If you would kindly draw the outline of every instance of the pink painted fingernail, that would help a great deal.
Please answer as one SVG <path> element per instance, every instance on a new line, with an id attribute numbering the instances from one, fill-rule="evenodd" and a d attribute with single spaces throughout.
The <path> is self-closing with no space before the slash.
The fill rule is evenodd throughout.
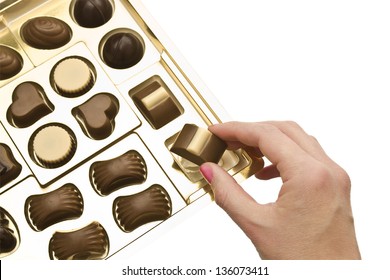
<path id="1" fill-rule="evenodd" d="M 211 183 L 213 178 L 213 174 L 212 169 L 209 165 L 205 164 L 204 164 L 200 166 L 200 171 L 205 179 L 206 179 L 208 183 Z"/>

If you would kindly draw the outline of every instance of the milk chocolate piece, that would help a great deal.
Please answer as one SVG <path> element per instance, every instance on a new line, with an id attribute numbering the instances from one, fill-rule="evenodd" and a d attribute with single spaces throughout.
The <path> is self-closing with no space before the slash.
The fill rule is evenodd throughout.
<path id="1" fill-rule="evenodd" d="M 27 198 L 25 205 L 25 213 L 30 226 L 37 231 L 41 231 L 52 225 L 66 220 L 75 219 L 81 216 L 83 212 L 83 199 L 81 194 L 77 187 L 72 184 L 67 184 L 58 189 L 48 193 L 40 195 L 33 195 Z"/>
<path id="2" fill-rule="evenodd" d="M 90 28 L 98 27 L 103 25 L 111 19 L 113 12 L 113 8 L 109 0 L 75 0 L 73 11 L 74 19 L 80 26 Z"/>
<path id="3" fill-rule="evenodd" d="M 15 222 L 6 210 L 1 207 L 0 208 L 0 258 L 9 254 L 16 250 L 17 247 L 19 242 L 19 234 L 17 231 L 16 224 Z"/>
<path id="4" fill-rule="evenodd" d="M 146 180 L 147 172 L 146 164 L 142 156 L 136 150 L 131 150 L 120 156 L 109 160 L 94 162 L 90 168 L 90 180 L 96 192 L 101 195 L 104 196 L 108 195 L 118 189 L 128 186 L 142 183 Z"/>
<path id="5" fill-rule="evenodd" d="M 57 124 L 49 124 L 40 128 L 34 133 L 30 139 L 29 147 L 30 147 L 32 157 L 37 163 L 43 167 L 50 168 L 56 168 L 61 166 L 67 163 L 73 156 L 75 152 L 76 148 L 76 139 L 74 135 L 69 128 L 63 125 Z"/>
<path id="6" fill-rule="evenodd" d="M 11 150 L 6 144 L 0 143 L 0 188 L 4 186 L 10 182 L 18 177 L 21 172 L 22 168 L 22 167 L 16 160 L 13 155 Z"/>
<path id="7" fill-rule="evenodd" d="M 181 115 L 183 110 L 179 103 L 162 80 L 156 77 L 152 77 L 150 82 L 138 86 L 129 92 L 135 104 L 144 116 L 152 126 L 153 128 L 158 129 L 162 127 Z"/>
<path id="8" fill-rule="evenodd" d="M 80 125 L 84 133 L 89 137 L 93 139 L 98 140 L 104 139 L 111 135 L 114 129 L 115 125 L 115 118 L 119 110 L 119 102 L 117 98 L 113 95 L 108 93 L 100 93 L 95 95 L 84 103 L 72 109 L 72 113 Z"/>
<path id="9" fill-rule="evenodd" d="M 64 22 L 56 18 L 43 16 L 31 19 L 24 24 L 21 28 L 21 37 L 26 43 L 32 47 L 39 49 L 55 49 L 61 47 L 65 45 L 71 40 L 72 34 L 70 27 Z"/>
<path id="10" fill-rule="evenodd" d="M 9 107 L 7 111 L 7 116 L 8 122 L 12 125 L 16 127 L 23 128 L 27 127 L 33 124 L 40 119 L 50 113 L 54 110 L 54 106 L 47 97 L 43 89 L 38 83 L 30 82 L 25 82 L 18 85 L 13 92 L 12 99 L 12 103 Z"/>
<path id="11" fill-rule="evenodd" d="M 91 64 L 86 60 L 80 57 L 67 57 L 56 64 L 53 69 L 51 75 L 51 82 L 54 89 L 61 95 L 68 97 L 77 97 L 82 95 L 88 91 L 93 87 L 95 81 L 95 77 L 93 71 L 90 66 Z"/>
<path id="12" fill-rule="evenodd" d="M 185 124 L 183 128 L 179 134 L 170 150 L 172 152 L 198 165 L 200 165 L 206 162 L 211 162 L 218 163 L 221 158 L 227 147 L 226 143 L 206 129 L 197 127 L 196 125 L 190 124 Z"/>
<path id="13" fill-rule="evenodd" d="M 109 36 L 107 40 L 103 44 L 103 48 L 101 54 L 102 60 L 109 66 L 116 69 L 124 69 L 129 68 L 137 64 L 142 58 L 144 54 L 144 44 L 142 39 L 135 31 L 131 30 L 126 30 L 120 29 L 123 31 L 115 32 Z"/>
<path id="14" fill-rule="evenodd" d="M 98 260 L 103 259 L 108 255 L 109 247 L 109 239 L 106 231 L 100 223 L 96 222 L 93 222 L 88 225 L 80 229 L 69 232 L 55 232 L 49 242 L 49 255 L 51 259 L 64 260 Z"/>
<path id="15" fill-rule="evenodd" d="M 3 80 L 8 79 L 14 76 L 20 72 L 23 67 L 23 60 L 21 56 L 18 52 L 13 49 L 9 47 L 0 45 L 0 80 Z"/>
<path id="16" fill-rule="evenodd" d="M 115 199 L 113 205 L 113 214 L 118 225 L 124 232 L 130 232 L 141 226 L 150 222 L 164 220 L 170 217 L 172 213 L 172 208 L 170 196 L 162 186 L 155 184 L 144 191 L 137 194 L 126 196 L 122 196 Z"/>

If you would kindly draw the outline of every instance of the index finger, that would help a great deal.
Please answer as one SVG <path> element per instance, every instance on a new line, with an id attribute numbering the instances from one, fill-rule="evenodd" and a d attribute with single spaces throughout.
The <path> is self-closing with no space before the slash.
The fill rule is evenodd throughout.
<path id="1" fill-rule="evenodd" d="M 229 142 L 239 142 L 247 146 L 258 147 L 263 155 L 276 166 L 281 173 L 292 164 L 295 164 L 298 159 L 302 159 L 302 156 L 308 157 L 308 155 L 301 147 L 274 125 L 268 123 L 264 123 L 226 122 L 228 123 L 219 124 L 209 127 L 209 130 L 214 134 L 223 140 Z"/>

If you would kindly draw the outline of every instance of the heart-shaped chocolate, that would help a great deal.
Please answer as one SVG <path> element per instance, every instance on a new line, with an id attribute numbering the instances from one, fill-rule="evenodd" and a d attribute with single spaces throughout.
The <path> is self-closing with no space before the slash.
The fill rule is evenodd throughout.
<path id="1" fill-rule="evenodd" d="M 90 138 L 97 140 L 101 140 L 106 138 L 111 135 L 114 129 L 115 125 L 115 118 L 119 110 L 119 102 L 117 98 L 111 94 L 107 93 L 100 93 L 95 95 L 84 103 L 72 109 L 72 113 L 80 125 L 84 133 Z"/>
<path id="2" fill-rule="evenodd" d="M 12 103 L 9 107 L 7 111 L 7 118 L 9 123 L 15 127 L 24 128 L 30 126 L 43 117 L 50 113 L 54 110 L 54 106 L 47 97 L 42 87 L 38 84 L 34 82 L 28 81 L 18 85 L 13 92 L 12 99 Z"/>

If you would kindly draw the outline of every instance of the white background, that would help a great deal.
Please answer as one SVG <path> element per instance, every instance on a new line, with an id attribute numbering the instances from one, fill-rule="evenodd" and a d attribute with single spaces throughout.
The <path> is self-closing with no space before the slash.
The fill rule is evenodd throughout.
<path id="1" fill-rule="evenodd" d="M 349 172 L 352 182 L 352 202 L 358 241 L 364 262 L 356 264 L 345 263 L 341 266 L 333 263 L 329 268 L 327 263 L 317 271 L 317 279 L 341 276 L 333 271 L 342 270 L 346 276 L 383 275 L 390 250 L 389 241 L 390 207 L 388 201 L 389 190 L 390 128 L 389 98 L 390 88 L 390 10 L 388 1 L 351 1 L 341 0 L 313 1 L 195 0 L 143 0 L 144 4 L 160 25 L 233 119 L 244 121 L 279 120 L 295 120 L 309 133 L 316 137 L 330 156 Z M 295 280 L 303 276 L 278 267 L 286 268 L 286 264 L 262 262 L 251 243 L 236 225 L 213 203 L 182 223 L 123 263 L 131 265 L 137 263 L 152 267 L 163 263 L 211 268 L 218 265 L 236 265 L 265 264 L 273 268 L 274 279 L 281 274 Z M 242 185 L 262 203 L 275 199 L 280 183 L 277 179 L 267 182 L 250 179 Z M 120 273 L 121 262 L 108 271 L 112 278 Z M 317 267 L 317 263 L 303 264 L 298 264 L 303 274 L 312 266 Z M 384 269 L 380 273 L 372 269 Z M 291 269 L 297 264 L 289 264 Z M 354 269 L 347 272 L 350 265 Z"/>
<path id="2" fill-rule="evenodd" d="M 166 0 L 143 0 L 146 7 L 233 119 L 245 121 L 278 120 L 295 120 L 309 133 L 316 137 L 330 156 L 349 172 L 352 182 L 352 201 L 358 239 L 363 260 L 378 260 L 389 257 L 390 213 L 388 198 L 390 186 L 389 180 L 390 170 L 390 112 L 389 108 L 390 76 L 390 6 L 388 1 L 347 1 L 343 0 L 309 1 L 198 0 L 194 1 Z M 213 205 L 177 231 L 186 235 L 174 237 L 182 244 L 170 250 L 180 252 L 180 258 L 198 258 L 201 253 L 206 263 L 218 259 L 226 261 L 241 261 L 258 257 L 227 217 Z M 265 189 L 278 190 L 280 181 L 264 182 L 253 180 L 243 183 L 250 192 L 259 192 L 259 201 L 272 198 L 273 193 Z M 193 245 L 185 241 L 192 238 Z"/>

